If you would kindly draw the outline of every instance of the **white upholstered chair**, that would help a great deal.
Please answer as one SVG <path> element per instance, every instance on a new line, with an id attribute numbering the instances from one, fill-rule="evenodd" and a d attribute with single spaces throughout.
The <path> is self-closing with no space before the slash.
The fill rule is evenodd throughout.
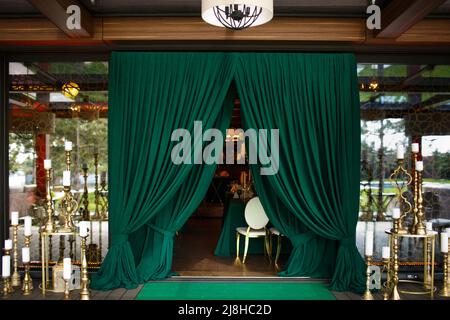
<path id="1" fill-rule="evenodd" d="M 248 251 L 249 239 L 252 238 L 264 238 L 264 254 L 268 254 L 270 260 L 271 258 L 269 252 L 269 232 L 266 227 L 269 220 L 266 214 L 258 197 L 255 197 L 249 200 L 245 208 L 245 219 L 248 226 L 246 227 L 240 227 L 236 228 L 237 247 L 236 248 L 236 257 L 239 258 L 240 238 L 242 234 L 245 238 L 245 242 L 244 253 L 242 263 L 245 263 Z"/>

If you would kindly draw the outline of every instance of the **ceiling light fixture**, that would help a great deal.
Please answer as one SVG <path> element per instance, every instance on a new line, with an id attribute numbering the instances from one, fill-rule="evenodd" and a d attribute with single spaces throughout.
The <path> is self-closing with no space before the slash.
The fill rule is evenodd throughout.
<path id="1" fill-rule="evenodd" d="M 253 26 L 261 25 L 270 21 L 273 17 L 273 0 L 202 0 L 202 19 L 206 22 L 214 26 L 225 27 L 229 29 L 238 30 L 244 29 Z"/>
<path id="2" fill-rule="evenodd" d="M 78 94 L 80 90 L 80 86 L 77 83 L 73 82 L 67 82 L 69 83 L 65 83 L 62 87 L 62 94 L 67 97 L 70 98 L 75 98 Z"/>

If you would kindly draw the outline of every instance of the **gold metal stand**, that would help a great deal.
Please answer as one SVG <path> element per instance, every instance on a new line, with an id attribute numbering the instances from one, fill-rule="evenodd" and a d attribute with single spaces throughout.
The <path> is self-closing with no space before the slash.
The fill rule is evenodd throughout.
<path id="1" fill-rule="evenodd" d="M 404 225 L 404 220 L 409 213 L 411 212 L 412 208 L 412 204 L 408 200 L 403 194 L 403 187 L 411 184 L 413 178 L 404 167 L 404 159 L 397 159 L 397 167 L 390 176 L 389 180 L 394 180 L 396 187 L 398 191 L 398 198 L 400 205 L 400 209 L 402 212 L 398 224 L 398 229 L 397 234 L 405 234 L 408 232 Z"/>
<path id="2" fill-rule="evenodd" d="M 58 229 L 60 230 L 58 231 L 65 232 L 72 232 L 75 228 L 75 226 L 73 220 L 73 213 L 77 210 L 78 206 L 77 202 L 74 198 L 71 192 L 71 187 L 69 186 L 64 186 L 64 194 L 65 194 L 62 200 L 61 201 L 61 213 L 60 213 L 64 218 L 64 225 Z"/>
<path id="3" fill-rule="evenodd" d="M 88 221 L 90 220 L 89 203 L 88 192 L 89 194 L 87 181 L 88 177 L 88 168 L 87 166 L 82 168 L 83 172 L 84 183 L 83 200 L 83 208 L 81 214 L 82 212 L 82 218 L 84 221 Z"/>
<path id="4" fill-rule="evenodd" d="M 13 225 L 13 273 L 11 279 L 11 283 L 13 287 L 20 287 L 21 285 L 21 281 L 20 276 L 18 272 L 18 225 Z"/>
<path id="5" fill-rule="evenodd" d="M 46 169 L 46 204 L 47 220 L 45 226 L 45 231 L 48 232 L 53 232 L 55 229 L 55 224 L 53 220 L 53 214 L 54 214 L 52 198 L 50 184 L 51 186 L 51 175 L 52 169 L 48 169 L 47 171 Z"/>
<path id="6" fill-rule="evenodd" d="M 94 155 L 94 166 L 95 186 L 95 212 L 93 217 L 91 218 L 94 220 L 101 220 L 102 216 L 101 218 L 99 207 L 100 194 L 99 190 L 98 175 L 98 164 L 99 166 L 98 157 L 98 152 L 95 152 Z"/>
<path id="7" fill-rule="evenodd" d="M 390 258 L 386 259 L 384 259 L 382 260 L 383 264 L 383 270 L 386 271 L 386 281 L 383 287 L 383 300 L 389 300 L 391 281 L 390 262 Z"/>
<path id="8" fill-rule="evenodd" d="M 446 253 L 442 253 L 443 255 L 443 270 L 444 276 L 443 283 L 443 287 L 439 293 L 440 296 L 446 297 L 450 297 L 450 292 L 448 278 L 448 252 Z"/>
<path id="9" fill-rule="evenodd" d="M 8 297 L 8 296 L 10 292 L 9 288 L 10 286 L 10 277 L 3 277 L 3 282 L 2 297 L 4 298 Z"/>
<path id="10" fill-rule="evenodd" d="M 24 281 L 23 279 L 22 294 L 25 295 L 29 295 L 31 294 L 33 290 L 33 286 L 32 281 L 30 274 L 30 264 L 28 263 L 24 263 L 25 268 Z"/>
<path id="11" fill-rule="evenodd" d="M 81 269 L 81 284 L 80 299 L 83 300 L 90 300 L 90 293 L 88 287 L 89 282 L 88 275 L 87 267 L 86 248 L 86 241 L 87 237 L 81 237 L 81 262 L 82 260 Z"/>
<path id="12" fill-rule="evenodd" d="M 33 281 L 28 271 L 28 277 L 25 277 L 23 281 L 22 288 L 23 292 L 25 289 L 23 289 L 27 286 L 31 289 L 29 290 L 33 290 Z M 26 247 L 30 248 L 31 235 L 29 236 L 25 236 L 24 241 L 24 247 Z M 31 253 L 31 248 L 30 250 L 30 255 Z M 28 269 L 29 267 L 29 262 L 28 264 Z"/>
<path id="13" fill-rule="evenodd" d="M 367 256 L 366 254 L 366 266 L 367 264 L 366 273 L 366 290 L 363 296 L 363 300 L 374 300 L 374 298 L 369 288 L 370 288 L 370 279 L 371 273 L 370 268 L 372 260 L 372 256 Z"/>
<path id="14" fill-rule="evenodd" d="M 69 280 L 65 279 L 64 280 L 65 285 L 64 288 L 65 288 L 64 291 L 64 298 L 65 300 L 69 300 L 70 298 L 69 284 Z"/>
<path id="15" fill-rule="evenodd" d="M 416 170 L 417 172 L 418 187 L 417 208 L 417 223 L 415 227 L 415 234 L 421 235 L 425 235 L 426 234 L 426 230 L 424 221 L 425 215 L 423 205 L 423 200 L 422 179 L 422 174 L 421 172 Z"/>

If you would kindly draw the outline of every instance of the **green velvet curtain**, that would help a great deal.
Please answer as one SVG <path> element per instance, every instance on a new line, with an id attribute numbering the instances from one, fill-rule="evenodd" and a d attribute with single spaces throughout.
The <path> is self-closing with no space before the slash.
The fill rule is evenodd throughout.
<path id="1" fill-rule="evenodd" d="M 192 133 L 195 119 L 202 121 L 204 131 L 210 128 L 225 128 L 229 125 L 231 108 L 223 108 L 234 72 L 233 56 L 221 53 L 137 53 L 121 52 L 112 54 L 110 62 L 109 99 L 109 150 L 110 214 L 109 225 L 111 237 L 109 251 L 99 271 L 92 279 L 91 288 L 106 290 L 119 287 L 134 288 L 145 280 L 163 278 L 170 275 L 173 241 L 174 234 L 187 218 L 198 206 L 208 188 L 216 165 L 175 165 L 171 160 L 171 151 L 176 142 L 171 142 L 172 130 L 183 127 Z"/>
<path id="2" fill-rule="evenodd" d="M 259 176 L 260 165 L 252 167 L 257 191 L 272 223 L 291 239 L 294 249 L 286 269 L 281 275 L 326 275 L 332 270 L 331 289 L 339 291 L 348 290 L 359 292 L 364 291 L 364 263 L 356 247 L 355 235 L 359 204 L 359 167 L 360 145 L 359 102 L 355 60 L 352 54 L 301 54 L 245 53 L 240 55 L 236 75 L 237 86 L 242 105 L 245 128 L 279 129 L 280 143 L 280 155 L 279 172 L 275 175 Z"/>
<path id="3" fill-rule="evenodd" d="M 174 129 L 185 128 L 192 132 L 195 119 L 203 122 L 203 130 L 214 127 L 224 130 L 229 122 L 231 108 L 224 107 L 231 81 L 235 78 L 242 103 L 242 111 L 246 128 L 280 128 L 280 167 L 277 176 L 259 176 L 259 165 L 251 166 L 259 195 L 272 223 L 288 236 L 295 246 L 287 267 L 281 275 L 332 276 L 332 289 L 361 291 L 364 286 L 364 263 L 356 248 L 355 237 L 359 196 L 359 153 L 360 143 L 359 106 L 356 76 L 356 65 L 352 54 L 318 54 L 132 53 L 113 53 L 110 61 L 109 102 L 109 116 L 110 248 L 99 272 L 93 277 L 91 287 L 106 290 L 119 287 L 132 288 L 147 280 L 164 278 L 171 275 L 173 240 L 175 234 L 199 204 L 209 186 L 216 165 L 174 165 L 171 160 L 172 143 L 171 134 Z"/>

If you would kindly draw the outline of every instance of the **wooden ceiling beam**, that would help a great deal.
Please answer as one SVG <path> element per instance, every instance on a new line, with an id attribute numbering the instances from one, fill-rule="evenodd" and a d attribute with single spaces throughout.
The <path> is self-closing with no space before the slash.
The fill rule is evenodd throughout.
<path id="1" fill-rule="evenodd" d="M 393 0 L 381 11 L 381 29 L 375 31 L 375 38 L 397 38 L 399 37 L 423 19 L 434 10 L 447 1 L 444 0 L 412 0 L 408 1 L 402 0 Z"/>
<path id="2" fill-rule="evenodd" d="M 71 38 L 89 38 L 94 36 L 94 18 L 86 8 L 77 0 L 27 0 L 29 2 L 62 31 Z M 67 27 L 67 20 L 69 16 L 67 13 L 67 8 L 71 5 L 77 5 L 80 9 L 80 29 L 74 29 L 72 30 Z"/>

